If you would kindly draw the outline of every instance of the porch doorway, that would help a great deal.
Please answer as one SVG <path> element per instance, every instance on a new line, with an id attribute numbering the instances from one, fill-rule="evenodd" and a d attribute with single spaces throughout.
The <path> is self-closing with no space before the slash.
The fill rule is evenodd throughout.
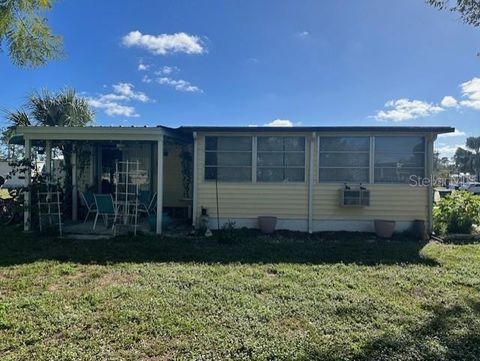
<path id="1" fill-rule="evenodd" d="M 123 161 L 123 154 L 122 150 L 115 146 L 101 146 L 101 161 L 99 162 L 100 168 L 98 184 L 100 185 L 98 191 L 103 194 L 112 194 L 114 191 L 114 177 L 116 169 L 116 165 L 117 161 Z"/>

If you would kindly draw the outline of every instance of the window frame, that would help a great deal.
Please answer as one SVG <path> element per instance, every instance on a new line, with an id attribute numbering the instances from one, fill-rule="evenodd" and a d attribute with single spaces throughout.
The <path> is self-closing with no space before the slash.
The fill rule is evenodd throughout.
<path id="1" fill-rule="evenodd" d="M 320 181 L 321 172 L 320 157 L 320 153 L 332 153 L 332 151 L 320 151 L 321 142 L 321 138 L 333 137 L 342 138 L 350 137 L 369 138 L 369 150 L 361 152 L 368 154 L 369 167 L 327 167 L 322 169 L 343 169 L 347 168 L 355 169 L 359 168 L 368 170 L 368 179 L 362 184 L 389 185 L 393 185 L 400 186 L 409 184 L 404 182 L 379 182 L 375 180 L 375 165 L 376 139 L 379 137 L 387 137 L 400 138 L 413 137 L 423 139 L 424 144 L 424 148 L 423 152 L 413 152 L 417 154 L 423 154 L 423 158 L 424 162 L 422 176 L 426 177 L 428 171 L 429 153 L 429 142 L 428 135 L 421 133 L 412 134 L 402 133 L 393 135 L 373 133 L 373 134 L 344 133 L 317 134 L 314 140 L 316 141 L 314 156 L 313 169 L 308 170 L 311 165 L 309 147 L 314 147 L 313 140 L 309 141 L 309 137 L 303 133 L 298 134 L 279 133 L 281 134 L 256 134 L 250 135 L 242 133 L 238 134 L 222 134 L 215 133 L 211 134 L 203 134 L 203 141 L 204 145 L 203 154 L 203 173 L 202 182 L 207 183 L 215 182 L 215 179 L 206 179 L 206 167 L 217 168 L 219 166 L 206 166 L 206 154 L 209 152 L 219 152 L 217 151 L 207 151 L 206 146 L 206 139 L 209 137 L 241 137 L 250 138 L 251 142 L 251 151 L 224 151 L 233 153 L 237 152 L 242 153 L 251 153 L 251 165 L 243 168 L 250 168 L 251 172 L 250 179 L 245 181 L 238 180 L 232 181 L 218 180 L 218 182 L 233 184 L 235 183 L 248 184 L 256 184 L 258 183 L 267 185 L 284 184 L 306 184 L 309 178 L 309 171 L 318 173 L 312 177 L 314 184 L 355 184 L 361 182 L 353 181 Z M 277 168 L 276 166 L 266 167 L 258 167 L 258 151 L 257 147 L 258 137 L 299 137 L 304 138 L 304 177 L 303 181 L 257 181 L 257 168 Z M 333 151 L 333 153 L 351 153 L 351 151 Z M 303 168 L 299 166 L 284 167 L 277 166 L 280 168 Z M 239 166 L 221 166 L 225 168 L 235 168 Z M 291 151 L 291 153 L 301 153 L 301 151 Z M 269 153 L 269 151 L 261 151 L 259 152 Z M 419 169 L 421 167 L 410 167 Z M 272 154 L 277 151 L 271 151 Z"/>
<path id="2" fill-rule="evenodd" d="M 307 137 L 304 135 L 259 135 L 255 136 L 255 167 L 254 171 L 255 177 L 255 181 L 252 183 L 269 184 L 305 184 L 307 179 Z M 304 143 L 302 151 L 258 151 L 258 139 L 263 137 L 264 138 L 303 138 Z M 267 168 L 289 169 L 303 169 L 303 180 L 299 181 L 291 181 L 287 180 L 275 181 L 258 181 L 258 169 L 262 168 Z M 262 153 L 282 154 L 285 161 L 285 155 L 289 153 L 292 154 L 299 154 L 303 153 L 303 166 L 258 166 L 258 156 L 259 152 Z"/>
<path id="3" fill-rule="evenodd" d="M 423 168 L 422 177 L 427 177 L 428 159 L 429 150 L 428 147 L 428 143 L 429 141 L 426 135 L 422 134 L 404 134 L 394 135 L 382 134 L 378 134 L 373 137 L 372 171 L 372 179 L 371 183 L 378 185 L 408 185 L 408 182 L 391 182 L 377 181 L 375 178 L 375 174 L 376 144 L 377 138 L 384 138 L 388 137 L 397 138 L 421 138 L 423 141 L 424 148 L 422 152 L 414 152 L 411 154 L 423 154 L 423 167 L 404 167 L 406 168 L 415 169 L 419 169 Z M 396 169 L 395 167 L 379 167 L 377 168 Z M 398 152 L 387 152 L 387 154 L 401 154 Z"/>
<path id="4" fill-rule="evenodd" d="M 365 184 L 369 184 L 373 182 L 371 171 L 373 162 L 372 157 L 372 135 L 352 134 L 346 133 L 348 134 L 321 134 L 316 137 L 317 145 L 316 157 L 317 161 L 316 168 L 315 166 L 317 172 L 316 181 L 317 184 L 356 184 L 360 183 Z M 338 153 L 336 154 L 346 153 L 350 154 L 353 151 L 321 151 L 321 138 L 368 138 L 369 145 L 367 151 L 360 152 L 363 153 L 368 154 L 368 161 L 369 163 L 367 167 L 324 167 L 323 169 L 367 169 L 367 180 L 363 182 L 340 180 L 335 180 L 324 181 L 320 180 L 321 173 L 321 169 L 320 154 L 323 153 Z"/>
<path id="5" fill-rule="evenodd" d="M 254 135 L 246 135 L 242 134 L 238 135 L 222 134 L 207 134 L 209 135 L 204 135 L 203 140 L 204 149 L 203 150 L 203 182 L 210 183 L 214 182 L 225 183 L 240 183 L 244 184 L 249 183 L 253 183 L 253 179 L 254 165 L 253 161 L 254 155 Z M 207 137 L 226 138 L 250 138 L 251 143 L 251 147 L 249 151 L 236 151 L 228 150 L 230 151 L 207 150 Z M 207 153 L 250 153 L 251 157 L 251 162 L 250 166 L 239 166 L 233 165 L 223 166 L 219 166 L 217 160 L 217 165 L 214 166 L 206 164 L 206 157 Z M 218 168 L 250 168 L 250 180 L 224 180 L 218 179 Z M 217 179 L 206 179 L 206 168 L 217 168 Z"/>

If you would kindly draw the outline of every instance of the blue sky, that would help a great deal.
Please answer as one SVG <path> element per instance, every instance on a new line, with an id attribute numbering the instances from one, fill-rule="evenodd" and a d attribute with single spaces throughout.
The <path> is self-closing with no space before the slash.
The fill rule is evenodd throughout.
<path id="1" fill-rule="evenodd" d="M 466 136 L 480 135 L 480 56 L 479 30 L 461 23 L 457 15 L 438 11 L 419 0 L 323 1 L 122 1 L 85 1 L 59 1 L 49 15 L 51 25 L 55 32 L 64 36 L 66 58 L 37 69 L 27 70 L 13 67 L 4 52 L 0 57 L 0 108 L 19 108 L 28 93 L 45 87 L 54 91 L 70 85 L 89 100 L 96 111 L 96 124 L 101 125 L 239 125 L 291 124 L 296 125 L 451 125 L 458 129 L 454 136 L 439 138 L 437 148 L 445 155 L 451 155 L 457 146 L 463 144 Z"/>

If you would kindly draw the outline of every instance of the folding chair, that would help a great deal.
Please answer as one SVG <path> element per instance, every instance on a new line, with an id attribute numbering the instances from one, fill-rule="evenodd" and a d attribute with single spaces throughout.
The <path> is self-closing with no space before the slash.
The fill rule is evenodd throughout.
<path id="1" fill-rule="evenodd" d="M 153 197 L 150 198 L 150 192 L 144 191 L 140 191 L 138 197 L 139 202 L 138 207 L 138 212 L 142 213 L 146 213 L 149 217 L 151 213 L 156 214 L 155 207 L 156 207 L 157 197 L 157 193 L 154 193 Z"/>
<path id="2" fill-rule="evenodd" d="M 108 225 L 108 217 L 113 216 L 115 222 L 117 214 L 116 209 L 114 205 L 113 198 L 111 194 L 94 194 L 94 197 L 97 211 L 94 222 L 93 229 L 95 230 L 96 225 L 99 215 L 103 216 L 105 225 L 106 228 Z"/>
<path id="3" fill-rule="evenodd" d="M 91 213 L 96 213 L 97 211 L 94 195 L 92 192 L 81 192 L 81 197 L 83 202 L 87 208 L 87 214 L 84 220 L 85 224 L 88 218 Z"/>

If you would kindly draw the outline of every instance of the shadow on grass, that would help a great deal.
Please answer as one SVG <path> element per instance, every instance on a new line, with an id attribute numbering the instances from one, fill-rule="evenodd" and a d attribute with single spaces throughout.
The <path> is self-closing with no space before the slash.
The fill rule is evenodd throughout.
<path id="1" fill-rule="evenodd" d="M 0 266 L 28 263 L 40 260 L 54 260 L 87 264 L 93 263 L 100 264 L 124 262 L 142 263 L 147 262 L 189 262 L 212 263 L 243 263 L 247 264 L 272 263 L 322 264 L 329 263 L 352 263 L 368 265 L 385 264 L 415 264 L 436 265 L 435 261 L 421 256 L 420 252 L 425 243 L 404 239 L 399 239 L 390 241 L 376 240 L 371 234 L 359 233 L 322 233 L 311 235 L 292 232 L 284 232 L 269 236 L 260 235 L 253 231 L 227 243 L 220 243 L 215 239 L 201 239 L 190 237 L 171 238 L 141 237 L 122 237 L 106 240 L 80 240 L 62 239 L 35 234 L 24 234 L 20 229 L 9 227 L 1 230 L 0 253 Z"/>
<path id="2" fill-rule="evenodd" d="M 454 360 L 471 361 L 480 359 L 480 324 L 477 320 L 480 316 L 480 302 L 467 302 L 449 306 L 439 303 L 426 309 L 430 314 L 429 320 L 419 325 L 406 330 L 400 329 L 398 333 L 393 334 L 387 333 L 370 341 L 363 347 L 353 350 L 346 345 L 339 344 L 327 350 L 311 350 L 307 352 L 305 360 L 319 360 L 328 361 L 349 359 L 361 361 L 374 360 L 382 361 L 395 360 Z"/>

